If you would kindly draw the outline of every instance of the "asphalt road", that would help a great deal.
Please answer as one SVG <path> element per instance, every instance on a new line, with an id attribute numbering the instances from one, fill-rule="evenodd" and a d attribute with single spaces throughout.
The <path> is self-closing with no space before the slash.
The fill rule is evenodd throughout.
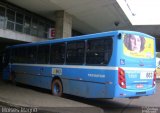
<path id="1" fill-rule="evenodd" d="M 74 96 L 70 95 L 65 95 L 63 98 L 59 97 L 51 96 L 50 91 L 32 87 L 23 85 L 18 86 L 14 86 L 11 84 L 0 81 L 0 108 L 20 107 L 19 110 L 22 107 L 36 108 L 38 109 L 38 113 L 160 113 L 160 80 L 157 80 L 157 90 L 155 95 L 149 96 L 141 97 L 137 99 L 127 99 L 129 98 L 121 99 L 88 99 Z M 1 110 L 0 110 L 1 113 L 3 111 Z"/>
<path id="2" fill-rule="evenodd" d="M 141 97 L 137 99 L 130 99 L 126 98 L 116 99 L 88 99 L 66 95 L 65 99 L 66 98 L 72 100 L 74 100 L 80 102 L 97 107 L 102 108 L 105 113 L 160 113 L 160 80 L 157 80 L 157 87 L 156 94 L 155 94 L 151 96 L 147 96 Z"/>

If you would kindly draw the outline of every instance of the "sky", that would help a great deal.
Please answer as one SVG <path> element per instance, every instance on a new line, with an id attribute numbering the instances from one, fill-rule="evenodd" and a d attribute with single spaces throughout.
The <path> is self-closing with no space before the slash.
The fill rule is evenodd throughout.
<path id="1" fill-rule="evenodd" d="M 117 0 L 118 3 L 122 9 L 125 13 L 128 18 L 132 24 L 133 25 L 160 25 L 160 0 Z"/>

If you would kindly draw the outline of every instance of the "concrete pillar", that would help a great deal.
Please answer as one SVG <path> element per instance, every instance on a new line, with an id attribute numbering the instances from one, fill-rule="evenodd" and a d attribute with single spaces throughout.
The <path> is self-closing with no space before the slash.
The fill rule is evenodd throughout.
<path id="1" fill-rule="evenodd" d="M 56 11 L 55 15 L 56 17 L 55 33 L 55 38 L 58 38 L 71 37 L 72 33 L 72 19 L 71 15 L 67 13 L 64 11 Z"/>

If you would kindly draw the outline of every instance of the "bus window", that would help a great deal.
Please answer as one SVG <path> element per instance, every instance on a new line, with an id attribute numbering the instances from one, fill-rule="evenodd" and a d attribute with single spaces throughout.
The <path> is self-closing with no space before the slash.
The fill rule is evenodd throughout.
<path id="1" fill-rule="evenodd" d="M 50 58 L 50 63 L 53 64 L 64 64 L 65 58 L 65 43 L 60 43 L 56 44 L 52 44 L 51 47 L 51 52 L 50 55 L 51 53 Z"/>
<path id="2" fill-rule="evenodd" d="M 27 49 L 27 62 L 25 63 L 31 63 L 32 64 L 36 63 L 36 61 L 37 55 L 36 57 L 37 53 L 37 46 L 29 46 Z"/>
<path id="3" fill-rule="evenodd" d="M 108 38 L 96 39 L 92 39 L 87 41 L 87 47 L 86 60 L 86 64 L 91 65 L 103 65 L 108 64 L 109 61 L 112 53 L 112 38 L 110 38 L 106 37 Z"/>
<path id="4" fill-rule="evenodd" d="M 67 43 L 67 47 L 66 62 L 68 64 L 83 64 L 84 62 L 85 48 L 85 41 L 73 41 L 75 42 L 71 42 Z"/>
<path id="5" fill-rule="evenodd" d="M 48 64 L 49 62 L 49 55 L 50 45 L 49 44 L 45 45 L 47 44 L 43 45 L 39 45 L 38 48 L 37 59 L 37 63 L 40 64 Z"/>
<path id="6" fill-rule="evenodd" d="M 25 47 L 21 47 L 17 48 L 13 48 L 12 51 L 12 63 L 26 63 L 27 61 L 27 48 Z"/>

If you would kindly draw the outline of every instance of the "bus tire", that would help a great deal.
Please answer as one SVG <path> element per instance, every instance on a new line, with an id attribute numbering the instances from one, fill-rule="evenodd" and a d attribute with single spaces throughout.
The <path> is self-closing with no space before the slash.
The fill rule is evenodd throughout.
<path id="1" fill-rule="evenodd" d="M 55 79 L 52 83 L 52 94 L 55 96 L 60 96 L 58 97 L 62 96 L 63 92 L 63 89 L 61 81 L 59 79 Z"/>

